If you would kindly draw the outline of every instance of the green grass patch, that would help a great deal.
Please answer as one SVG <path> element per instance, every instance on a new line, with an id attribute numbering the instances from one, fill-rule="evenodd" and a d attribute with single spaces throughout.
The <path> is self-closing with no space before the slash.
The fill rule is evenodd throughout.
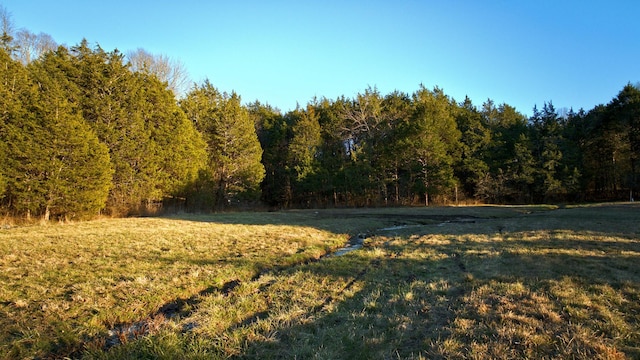
<path id="1" fill-rule="evenodd" d="M 52 357 L 95 358 L 332 358 L 559 358 L 640 358 L 640 272 L 636 265 L 640 256 L 640 207 L 631 204 L 605 205 L 582 207 L 468 207 L 330 210 L 202 215 L 177 217 L 104 220 L 63 225 L 22 227 L 0 230 L 0 352 L 6 358 Z M 363 248 L 340 257 L 321 257 L 346 243 L 349 234 L 369 233 Z"/>

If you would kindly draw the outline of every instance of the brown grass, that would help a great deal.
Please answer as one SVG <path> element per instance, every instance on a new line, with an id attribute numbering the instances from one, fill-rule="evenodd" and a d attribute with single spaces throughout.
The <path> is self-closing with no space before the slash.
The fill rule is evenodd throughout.
<path id="1" fill-rule="evenodd" d="M 64 225 L 26 227 L 0 231 L 0 311 L 0 351 L 6 358 L 62 356 L 97 358 L 291 358 L 346 359 L 359 358 L 526 359 L 611 359 L 640 358 L 640 272 L 636 268 L 640 253 L 640 206 L 622 204 L 558 209 L 554 207 L 482 207 L 415 209 L 372 209 L 212 215 L 185 218 L 108 220 Z M 347 233 L 370 232 L 364 248 L 341 257 L 316 258 L 345 242 Z M 377 232 L 383 227 L 410 225 Z"/>

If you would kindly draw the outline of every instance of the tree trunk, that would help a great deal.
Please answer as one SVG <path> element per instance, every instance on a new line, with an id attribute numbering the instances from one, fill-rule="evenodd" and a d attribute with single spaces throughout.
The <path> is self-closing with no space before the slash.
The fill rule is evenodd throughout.
<path id="1" fill-rule="evenodd" d="M 396 166 L 394 175 L 395 193 L 395 204 L 398 205 L 399 201 L 399 180 L 398 169 Z"/>
<path id="2" fill-rule="evenodd" d="M 382 190 L 381 188 L 384 198 L 384 205 L 387 206 L 388 206 L 388 192 L 386 183 L 383 180 L 382 185 Z"/>
<path id="3" fill-rule="evenodd" d="M 48 222 L 50 219 L 50 208 L 48 204 L 45 209 L 45 212 L 43 216 L 43 220 Z"/>
<path id="4" fill-rule="evenodd" d="M 216 192 L 215 206 L 219 209 L 216 210 L 227 208 L 228 204 L 226 201 L 226 182 L 222 177 L 218 183 L 218 188 Z"/>

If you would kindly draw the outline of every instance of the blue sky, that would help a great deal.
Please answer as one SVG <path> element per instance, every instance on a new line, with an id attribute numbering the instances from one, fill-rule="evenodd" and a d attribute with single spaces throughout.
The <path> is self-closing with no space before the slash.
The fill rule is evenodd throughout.
<path id="1" fill-rule="evenodd" d="M 369 86 L 376 86 L 383 95 L 397 89 L 411 94 L 422 84 L 429 88 L 437 86 L 460 102 L 467 94 L 478 107 L 489 97 L 497 103 L 507 103 L 529 116 L 534 105 L 552 101 L 556 108 L 570 107 L 589 110 L 596 105 L 609 102 L 626 84 L 640 82 L 640 1 L 564 1 L 560 0 L 450 1 L 269 1 L 63 0 L 0 0 L 1 4 L 11 13 L 16 27 L 49 34 L 59 43 L 73 46 L 84 38 L 108 51 L 115 49 L 125 52 L 139 48 L 178 59 L 184 63 L 193 81 L 200 82 L 207 78 L 222 91 L 236 90 L 246 102 L 258 100 L 286 111 L 305 104 L 315 96 L 333 99 L 342 95 L 353 97 Z"/>

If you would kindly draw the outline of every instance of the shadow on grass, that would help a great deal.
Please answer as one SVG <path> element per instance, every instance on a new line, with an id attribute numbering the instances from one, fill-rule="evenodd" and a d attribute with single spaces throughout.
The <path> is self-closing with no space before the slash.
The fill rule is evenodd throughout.
<path id="1" fill-rule="evenodd" d="M 289 303 L 246 313 L 212 339 L 208 348 L 213 357 L 262 358 L 328 358 L 335 359 L 414 358 L 640 358 L 640 274 L 636 265 L 640 257 L 640 214 L 636 205 L 630 206 L 565 209 L 548 212 L 531 212 L 520 209 L 446 209 L 447 215 L 437 214 L 438 209 L 420 210 L 418 214 L 381 210 L 373 211 L 287 212 L 272 214 L 224 214 L 208 216 L 185 216 L 184 220 L 253 225 L 272 224 L 310 226 L 335 232 L 352 229 L 370 231 L 390 226 L 421 225 L 392 232 L 382 232 L 363 249 L 343 256 L 259 270 L 251 281 L 258 281 L 265 270 L 276 279 L 259 288 L 258 293 L 267 298 L 277 298 L 283 286 L 293 295 L 302 290 L 313 291 L 312 281 L 344 283 L 334 294 Z M 218 339 L 239 339 L 240 351 L 228 352 Z M 478 222 L 450 223 L 456 219 L 474 219 Z M 233 297 L 236 286 L 227 293 Z M 184 352 L 188 355 L 189 344 L 184 346 Z M 207 341 L 190 339 L 185 342 Z"/>
<path id="2" fill-rule="evenodd" d="M 167 217 L 171 219 L 199 222 L 239 225 L 278 225 L 311 227 L 336 233 L 347 233 L 353 235 L 360 233 L 373 233 L 384 228 L 408 226 L 426 226 L 426 233 L 433 233 L 432 225 L 468 223 L 488 221 L 489 228 L 478 230 L 483 233 L 531 230 L 554 230 L 589 231 L 613 235 L 622 234 L 629 236 L 640 235 L 640 202 L 636 203 L 598 204 L 571 207 L 543 206 L 493 206 L 376 208 L 351 209 L 296 210 L 273 212 L 257 212 L 198 214 L 181 214 Z M 463 235 L 464 231 L 452 231 L 452 235 Z M 402 232 L 408 234 L 415 234 L 415 232 Z M 435 233 L 443 232 L 436 229 Z"/>
<path id="3" fill-rule="evenodd" d="M 547 232 L 548 239 L 527 239 L 527 234 L 537 235 L 524 224 L 509 223 L 505 226 L 524 232 L 510 232 L 503 237 L 490 231 L 498 223 L 484 224 L 478 228 L 465 224 L 465 229 L 430 228 L 440 238 L 430 242 L 423 228 L 418 235 L 407 232 L 395 239 L 381 238 L 369 248 L 349 255 L 299 267 L 294 271 L 327 278 L 346 277 L 352 279 L 342 291 L 345 295 L 326 298 L 284 326 L 270 328 L 265 340 L 249 342 L 239 358 L 321 358 L 344 359 L 393 358 L 543 358 L 640 358 L 640 272 L 636 265 L 640 259 L 640 240 L 635 229 L 622 231 L 613 223 L 607 224 L 608 232 L 595 232 L 587 226 L 591 220 L 582 212 L 573 217 L 563 213 L 564 222 L 551 221 L 546 229 L 541 223 L 533 226 Z M 276 318 L 282 316 L 276 309 L 253 314 L 228 328 L 226 333 L 253 326 L 261 321 L 277 323 Z M 570 241 L 564 237 L 566 231 L 575 236 Z"/>
<path id="4" fill-rule="evenodd" d="M 241 358 L 328 358 L 337 359 L 405 357 L 413 353 L 417 354 L 431 342 L 449 335 L 446 325 L 455 318 L 455 310 L 471 288 L 462 282 L 463 276 L 455 261 L 422 262 L 390 258 L 370 260 L 363 270 L 360 266 L 363 259 L 353 259 L 347 262 L 340 261 L 340 272 L 348 272 L 350 279 L 337 295 L 327 297 L 308 309 L 308 313 L 298 316 L 296 325 L 276 329 L 277 336 L 266 341 L 250 343 Z M 314 264 L 298 270 L 314 276 L 335 277 L 336 264 Z M 239 326 L 251 325 L 245 321 L 230 327 L 227 331 L 233 331 Z M 429 271 L 430 266 L 438 266 L 438 271 Z M 262 314 L 261 319 L 268 322 L 269 318 Z M 349 254 L 350 258 L 358 258 L 358 254 Z"/>
<path id="5" fill-rule="evenodd" d="M 170 219 L 189 221 L 239 225 L 270 225 L 305 226 L 337 233 L 347 233 L 353 235 L 360 233 L 369 233 L 385 227 L 412 225 L 431 225 L 463 219 L 502 218 L 517 217 L 531 212 L 528 208 L 480 207 L 451 207 L 417 208 L 401 208 L 338 209 L 322 210 L 294 210 L 274 212 L 219 213 L 213 214 L 181 214 L 168 217 Z"/>

